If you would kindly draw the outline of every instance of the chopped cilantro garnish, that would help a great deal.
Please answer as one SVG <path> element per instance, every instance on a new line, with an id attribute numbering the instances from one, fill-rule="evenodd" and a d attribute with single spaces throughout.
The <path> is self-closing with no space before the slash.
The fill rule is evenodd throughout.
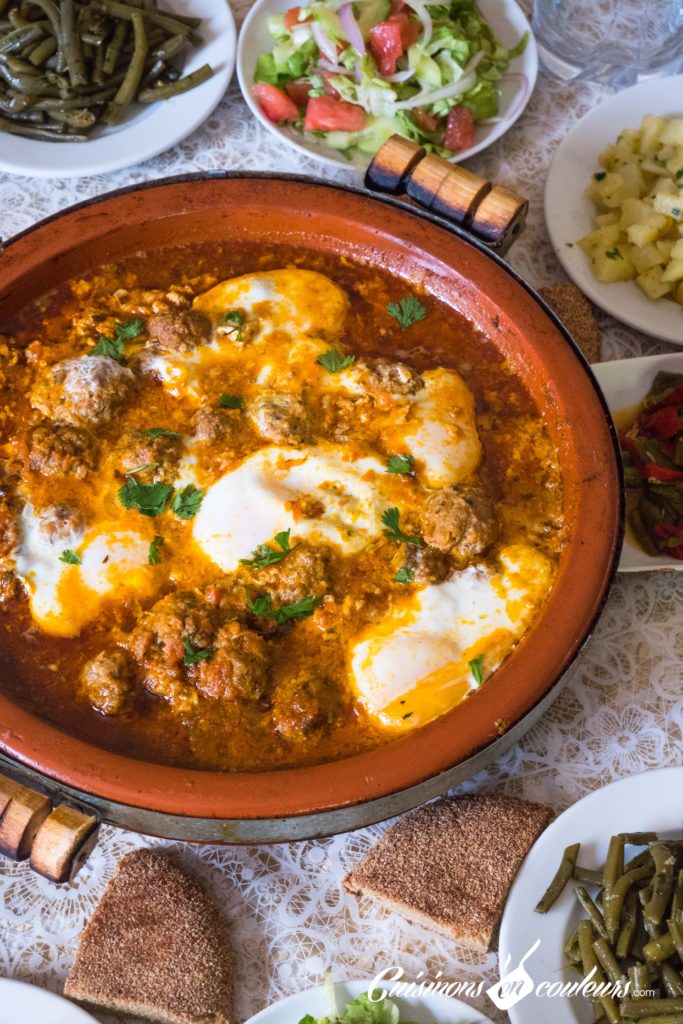
<path id="1" fill-rule="evenodd" d="M 241 343 L 243 339 L 243 329 L 246 319 L 243 313 L 238 310 L 229 310 L 222 318 L 222 322 L 228 326 L 227 332 L 236 342 Z"/>
<path id="2" fill-rule="evenodd" d="M 125 351 L 125 341 L 135 339 L 145 328 L 144 322 L 139 318 L 134 318 L 124 322 L 115 324 L 115 333 L 113 338 L 109 338 L 103 335 L 98 335 L 98 341 L 89 354 L 95 356 L 107 356 L 123 362 Z"/>
<path id="3" fill-rule="evenodd" d="M 387 473 L 394 474 L 413 475 L 414 461 L 412 456 L 408 454 L 392 455 L 387 459 Z"/>
<path id="4" fill-rule="evenodd" d="M 206 491 L 196 488 L 193 484 L 189 484 L 177 492 L 172 505 L 172 510 L 180 519 L 187 520 L 193 518 L 199 510 Z"/>
<path id="5" fill-rule="evenodd" d="M 240 563 L 251 567 L 255 569 L 261 569 L 279 562 L 291 551 L 289 540 L 291 531 L 289 529 L 275 535 L 274 541 L 280 549 L 279 552 L 265 544 L 260 544 L 252 553 L 252 559 L 240 559 Z"/>
<path id="6" fill-rule="evenodd" d="M 243 400 L 241 397 L 227 394 L 220 394 L 219 401 L 221 407 L 229 409 L 240 409 L 243 404 Z"/>
<path id="7" fill-rule="evenodd" d="M 484 677 L 484 655 L 482 654 L 469 661 L 469 665 L 476 688 L 482 684 Z"/>
<path id="8" fill-rule="evenodd" d="M 154 428 L 149 428 L 143 431 L 143 434 L 153 439 L 160 437 L 179 438 L 183 436 L 181 431 L 174 431 L 163 428 L 152 427 Z"/>
<path id="9" fill-rule="evenodd" d="M 410 295 L 396 303 L 388 303 L 387 310 L 390 316 L 396 320 L 402 329 L 406 329 L 414 323 L 423 319 L 426 317 L 426 309 L 415 296 Z"/>
<path id="10" fill-rule="evenodd" d="M 66 549 L 61 553 L 59 560 L 64 563 L 72 565 L 80 565 L 82 562 L 82 558 L 70 549 Z"/>
<path id="11" fill-rule="evenodd" d="M 164 543 L 164 539 L 162 536 L 156 535 L 150 543 L 148 557 L 148 563 L 152 565 L 156 565 L 161 563 L 161 555 L 160 548 Z"/>
<path id="12" fill-rule="evenodd" d="M 273 610 L 271 594 L 266 594 L 253 601 L 247 597 L 247 604 L 249 609 L 255 616 L 273 618 L 280 626 L 292 621 L 310 616 L 323 600 L 323 596 L 308 596 L 298 601 L 288 605 L 283 605 Z"/>
<path id="13" fill-rule="evenodd" d="M 606 172 L 605 171 L 599 171 L 601 172 L 596 172 L 593 176 L 594 180 L 599 181 L 597 182 L 604 180 L 606 176 Z"/>
<path id="14" fill-rule="evenodd" d="M 173 490 L 172 486 L 161 482 L 152 484 L 143 484 L 138 482 L 131 477 L 126 482 L 118 491 L 118 497 L 124 508 L 136 510 L 145 516 L 154 517 L 161 515 Z"/>
<path id="15" fill-rule="evenodd" d="M 211 658 L 215 653 L 215 648 L 210 647 L 202 648 L 197 648 L 191 640 L 187 639 L 183 643 L 184 651 L 183 663 L 187 666 L 190 666 Z"/>
<path id="16" fill-rule="evenodd" d="M 159 462 L 155 461 L 149 461 L 151 462 L 144 463 L 130 470 L 126 471 L 125 475 L 130 477 L 147 469 L 157 468 L 159 466 Z"/>
<path id="17" fill-rule="evenodd" d="M 418 547 L 424 546 L 423 540 L 417 536 L 410 536 L 406 534 L 401 530 L 399 525 L 400 513 L 398 508 L 394 507 L 385 510 L 382 515 L 381 520 L 385 527 L 383 533 L 389 540 L 401 543 L 408 543 Z"/>
<path id="18" fill-rule="evenodd" d="M 614 249 L 610 250 L 605 250 L 605 256 L 611 260 L 622 259 L 622 255 L 619 249 L 615 247 Z"/>
<path id="19" fill-rule="evenodd" d="M 330 374 L 337 373 L 352 366 L 356 360 L 355 355 L 344 356 L 337 348 L 331 348 L 317 358 L 316 363 L 324 367 Z"/>
<path id="20" fill-rule="evenodd" d="M 680 181 L 683 180 L 683 167 L 679 169 L 678 169 L 675 174 L 676 181 Z"/>
<path id="21" fill-rule="evenodd" d="M 406 565 L 403 565 L 397 572 L 393 580 L 398 583 L 406 584 L 414 581 L 414 573 L 413 569 Z"/>
<path id="22" fill-rule="evenodd" d="M 411 712 L 406 712 L 402 717 L 403 720 L 410 718 L 413 714 L 412 710 Z"/>

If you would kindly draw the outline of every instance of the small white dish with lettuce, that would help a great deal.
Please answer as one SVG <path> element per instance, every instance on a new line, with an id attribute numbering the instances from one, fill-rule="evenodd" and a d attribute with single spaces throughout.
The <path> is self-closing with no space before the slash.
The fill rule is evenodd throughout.
<path id="1" fill-rule="evenodd" d="M 513 0 L 449 0 L 312 0 L 292 7 L 293 0 L 257 0 L 242 27 L 236 65 L 242 92 L 253 113 L 266 128 L 297 149 L 335 166 L 364 168 L 390 135 L 397 133 L 454 162 L 470 157 L 498 139 L 521 115 L 532 93 L 538 68 L 537 50 L 526 17 Z"/>

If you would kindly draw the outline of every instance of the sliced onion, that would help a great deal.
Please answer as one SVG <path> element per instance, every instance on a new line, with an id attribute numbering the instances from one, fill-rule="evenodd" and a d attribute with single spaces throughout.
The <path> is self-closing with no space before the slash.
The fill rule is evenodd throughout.
<path id="1" fill-rule="evenodd" d="M 337 47 L 332 41 L 323 27 L 319 22 L 313 21 L 311 28 L 312 34 L 315 41 L 321 54 L 331 62 L 336 64 L 337 56 Z"/>
<path id="2" fill-rule="evenodd" d="M 332 74 L 342 75 L 346 76 L 348 73 L 347 69 L 340 65 L 322 58 L 319 61 L 318 68 Z"/>
<path id="3" fill-rule="evenodd" d="M 406 69 L 408 70 L 401 71 L 389 76 L 384 76 L 384 81 L 395 83 L 405 82 L 415 74 L 414 69 Z"/>
<path id="4" fill-rule="evenodd" d="M 426 106 L 443 99 L 449 99 L 467 92 L 476 84 L 476 76 L 473 70 L 455 82 L 432 91 L 424 91 L 406 100 L 397 102 L 395 106 L 395 110 L 413 109 L 419 107 Z"/>
<path id="5" fill-rule="evenodd" d="M 338 11 L 341 24 L 349 44 L 356 50 L 360 57 L 364 56 L 366 52 L 365 43 L 359 26 L 353 11 L 352 2 L 342 4 L 344 5 Z"/>
<path id="6" fill-rule="evenodd" d="M 432 19 L 425 5 L 422 0 L 404 0 L 405 4 L 411 8 L 417 15 L 423 26 L 423 36 L 420 40 L 420 45 L 426 47 L 429 43 L 431 39 L 433 31 Z"/>

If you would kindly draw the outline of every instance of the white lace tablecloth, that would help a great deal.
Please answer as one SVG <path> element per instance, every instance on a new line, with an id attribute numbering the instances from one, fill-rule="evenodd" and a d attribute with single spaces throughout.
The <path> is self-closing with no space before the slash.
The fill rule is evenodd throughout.
<path id="1" fill-rule="evenodd" d="M 495 953 L 479 961 L 463 955 L 452 943 L 341 893 L 341 879 L 348 866 L 375 841 L 383 825 L 326 840 L 266 848 L 192 847 L 146 839 L 107 826 L 95 852 L 72 886 L 56 887 L 30 872 L 27 866 L 0 861 L 0 974 L 30 980 L 60 992 L 82 929 L 112 875 L 117 858 L 135 846 L 157 844 L 178 847 L 204 878 L 232 920 L 238 962 L 237 1011 L 245 1019 L 272 1000 L 319 982 L 329 967 L 337 978 L 372 976 L 380 968 L 397 963 L 412 977 L 443 971 L 445 977 L 495 980 L 497 965 Z M 496 788 L 562 809 L 590 790 L 624 775 L 683 762 L 683 630 L 683 573 L 621 576 L 617 579 L 592 643 L 571 671 L 568 684 L 542 720 L 517 745 L 464 788 Z M 189 171 L 239 169 L 326 174 L 325 167 L 279 146 L 252 118 L 235 84 L 206 124 L 177 147 L 147 163 L 107 175 L 71 180 L 35 180 L 0 175 L 0 235 L 6 238 L 70 204 L 125 185 Z M 528 109 L 513 130 L 468 165 L 473 171 L 513 186 L 532 201 L 527 230 L 510 253 L 510 262 L 536 287 L 562 277 L 544 227 L 542 192 L 548 164 L 560 139 L 608 90 L 594 85 L 560 86 L 542 75 Z M 602 320 L 604 359 L 652 353 L 667 349 L 604 316 Z M 495 1020 L 502 1020 L 484 995 L 478 1005 Z M 352 182 L 352 173 L 337 175 Z"/>

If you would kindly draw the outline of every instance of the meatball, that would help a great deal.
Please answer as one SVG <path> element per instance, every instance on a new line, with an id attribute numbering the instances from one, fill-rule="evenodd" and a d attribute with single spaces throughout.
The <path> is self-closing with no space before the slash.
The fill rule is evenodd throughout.
<path id="1" fill-rule="evenodd" d="M 78 479 L 84 478 L 95 465 L 95 441 L 93 436 L 78 428 L 66 425 L 60 426 L 42 424 L 36 427 L 30 436 L 28 458 L 29 468 L 44 476 L 72 476 Z"/>
<path id="2" fill-rule="evenodd" d="M 6 494 L 0 492 L 0 556 L 5 556 L 11 554 L 16 547 L 19 539 L 19 524 L 16 509 L 13 500 Z"/>
<path id="3" fill-rule="evenodd" d="M 192 426 L 195 438 L 202 441 L 223 441 L 233 438 L 239 425 L 239 417 L 233 412 L 227 409 L 204 406 L 197 410 L 192 419 Z"/>
<path id="4" fill-rule="evenodd" d="M 495 507 L 490 497 L 481 486 L 456 486 L 451 488 L 433 492 L 427 499 L 422 510 L 421 523 L 424 540 L 430 546 L 464 561 L 469 560 L 482 552 L 491 544 L 496 534 Z"/>
<path id="5" fill-rule="evenodd" d="M 275 729 L 282 738 L 290 742 L 302 742 L 313 732 L 327 729 L 339 715 L 340 707 L 338 695 L 328 680 L 303 673 L 295 677 L 283 681 L 276 688 L 273 701 L 272 718 Z"/>
<path id="6" fill-rule="evenodd" d="M 207 648 L 212 645 L 214 636 L 214 617 L 210 606 L 198 592 L 190 591 L 170 594 L 163 598 L 148 611 L 128 639 L 128 647 L 138 662 L 158 662 L 170 668 L 182 665 L 185 654 L 185 646 L 188 641 L 197 649 Z"/>
<path id="7" fill-rule="evenodd" d="M 276 599 L 276 604 L 288 604 L 297 602 L 308 596 L 318 596 L 326 594 L 329 590 L 327 552 L 303 542 L 296 545 L 288 555 L 274 566 L 259 570 L 257 574 L 257 582 Z"/>
<path id="8" fill-rule="evenodd" d="M 262 438 L 277 444 L 300 444 L 309 436 L 308 414 L 300 399 L 294 395 L 270 393 L 257 398 L 250 406 L 248 412 L 256 430 Z"/>
<path id="9" fill-rule="evenodd" d="M 84 524 L 82 513 L 77 507 L 66 504 L 56 504 L 46 507 L 38 512 L 39 529 L 45 540 L 52 545 L 60 541 L 65 542 L 73 540 L 75 535 L 82 531 Z"/>
<path id="10" fill-rule="evenodd" d="M 171 474 L 179 458 L 182 438 L 163 435 L 151 437 L 142 432 L 135 432 L 122 438 L 117 451 L 118 467 L 123 473 L 128 473 L 141 467 L 148 467 L 135 475 L 140 482 L 150 482 L 160 480 Z"/>
<path id="11" fill-rule="evenodd" d="M 128 653 L 119 648 L 102 652 L 84 666 L 82 677 L 88 699 L 95 709 L 106 715 L 120 715 L 132 710 L 135 695 L 132 665 Z"/>
<path id="12" fill-rule="evenodd" d="M 44 370 L 35 383 L 30 397 L 32 405 L 50 419 L 58 423 L 79 427 L 100 425 L 108 422 L 132 389 L 135 379 L 132 371 L 108 356 L 82 356 L 62 361 Z"/>
<path id="13" fill-rule="evenodd" d="M 161 312 L 150 317 L 147 323 L 147 327 L 151 345 L 157 348 L 174 352 L 187 352 L 206 342 L 210 338 L 211 328 L 210 322 L 204 315 L 193 310 Z"/>
<path id="14" fill-rule="evenodd" d="M 19 581 L 14 572 L 9 570 L 0 573 L 0 609 L 4 610 L 20 593 L 20 586 Z"/>
<path id="15" fill-rule="evenodd" d="M 359 396 L 347 397 L 333 393 L 323 395 L 320 404 L 320 418 L 322 435 L 336 442 L 345 442 L 363 435 L 367 439 L 371 430 L 371 422 L 377 417 L 372 399 L 367 396 Z"/>
<path id="16" fill-rule="evenodd" d="M 265 696 L 268 686 L 269 655 L 266 641 L 256 633 L 235 621 L 219 629 L 214 644 L 215 652 L 212 657 L 198 663 L 195 678 L 196 688 L 208 697 L 220 700 L 233 700 L 240 699 L 256 703 Z"/>
<path id="17" fill-rule="evenodd" d="M 368 371 L 367 376 L 370 392 L 382 391 L 397 396 L 402 396 L 414 394 L 423 387 L 422 376 L 405 363 L 392 361 L 385 358 L 367 358 L 363 361 Z"/>
<path id="18" fill-rule="evenodd" d="M 423 585 L 439 582 L 445 579 L 449 574 L 452 568 L 450 560 L 446 553 L 435 548 L 427 546 L 423 547 L 407 544 L 405 548 L 403 565 L 412 572 L 412 582 Z"/>

